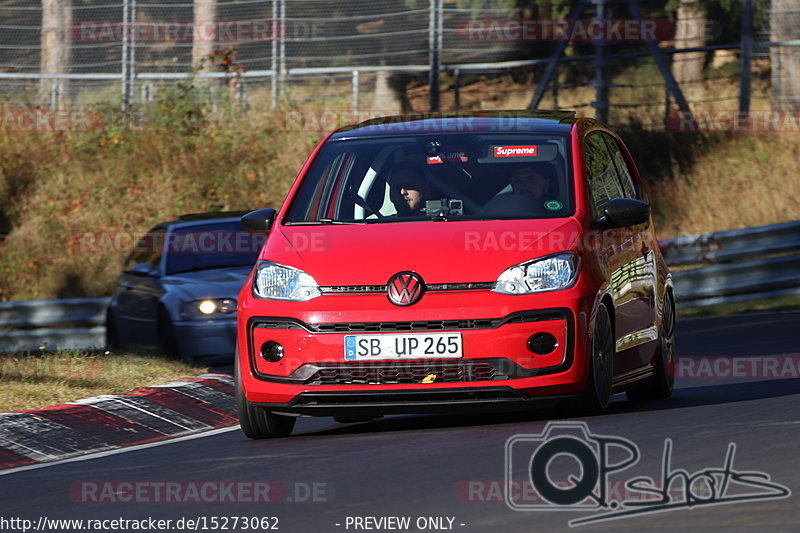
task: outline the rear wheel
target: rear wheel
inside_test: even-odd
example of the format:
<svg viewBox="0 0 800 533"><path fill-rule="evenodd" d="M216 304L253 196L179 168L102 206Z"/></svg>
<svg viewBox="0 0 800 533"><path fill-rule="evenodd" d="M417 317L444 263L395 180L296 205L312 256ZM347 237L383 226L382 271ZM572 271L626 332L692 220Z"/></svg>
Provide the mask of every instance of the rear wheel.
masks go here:
<svg viewBox="0 0 800 533"><path fill-rule="evenodd" d="M253 439L259 439L281 437L285 437L291 434L297 418L275 414L261 407L252 405L245 397L241 383L240 367L238 355L236 353L235 372L235 396L240 426L246 436Z"/></svg>
<svg viewBox="0 0 800 533"><path fill-rule="evenodd" d="M649 379L645 383L627 391L626 396L631 401L638 402L650 400L663 399L670 397L674 387L676 355L675 346L675 308L671 294L667 293L665 297L659 343L659 353L655 368L653 377Z"/></svg>
<svg viewBox="0 0 800 533"><path fill-rule="evenodd" d="M588 381L581 402L581 408L591 414L598 414L604 412L608 407L612 393L613 370L615 353L615 346L613 330L609 311L606 305L602 304L598 309L592 338L591 355Z"/></svg>
<svg viewBox="0 0 800 533"><path fill-rule="evenodd" d="M110 309L106 312L106 323L105 344L107 350L114 350L120 348L120 343L118 329L114 316Z"/></svg>

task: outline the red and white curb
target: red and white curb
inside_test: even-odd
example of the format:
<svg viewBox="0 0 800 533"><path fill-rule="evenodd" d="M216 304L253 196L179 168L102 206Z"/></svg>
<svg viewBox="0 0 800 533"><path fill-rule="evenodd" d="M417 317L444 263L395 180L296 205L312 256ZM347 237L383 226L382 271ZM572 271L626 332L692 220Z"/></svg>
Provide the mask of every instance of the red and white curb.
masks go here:
<svg viewBox="0 0 800 533"><path fill-rule="evenodd" d="M0 469L9 468L65 459L76 456L162 440L179 436L238 424L233 389L233 377L225 374L205 374L197 377L156 386L139 387L124 395L105 395L76 401L42 409L0 414Z"/></svg>

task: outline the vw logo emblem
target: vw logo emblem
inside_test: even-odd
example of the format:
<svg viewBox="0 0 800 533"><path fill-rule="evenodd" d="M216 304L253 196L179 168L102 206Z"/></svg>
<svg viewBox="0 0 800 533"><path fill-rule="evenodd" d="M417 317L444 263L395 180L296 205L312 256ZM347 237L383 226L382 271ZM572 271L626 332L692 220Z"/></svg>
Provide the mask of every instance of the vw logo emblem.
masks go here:
<svg viewBox="0 0 800 533"><path fill-rule="evenodd" d="M392 303L399 306L408 306L413 304L420 300L425 291L425 285L421 277L417 274L413 272L400 272L391 277L387 285L388 300Z"/></svg>

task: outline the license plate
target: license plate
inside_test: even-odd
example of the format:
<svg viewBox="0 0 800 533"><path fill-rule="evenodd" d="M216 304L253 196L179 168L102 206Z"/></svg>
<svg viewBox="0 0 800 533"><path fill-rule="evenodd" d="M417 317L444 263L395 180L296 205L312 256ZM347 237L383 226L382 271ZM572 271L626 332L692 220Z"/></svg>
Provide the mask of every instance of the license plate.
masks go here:
<svg viewBox="0 0 800 533"><path fill-rule="evenodd" d="M369 360L439 358L462 358L462 338L460 333L427 333L425 334L411 334L349 335L345 336L344 346L345 360L352 361Z"/></svg>

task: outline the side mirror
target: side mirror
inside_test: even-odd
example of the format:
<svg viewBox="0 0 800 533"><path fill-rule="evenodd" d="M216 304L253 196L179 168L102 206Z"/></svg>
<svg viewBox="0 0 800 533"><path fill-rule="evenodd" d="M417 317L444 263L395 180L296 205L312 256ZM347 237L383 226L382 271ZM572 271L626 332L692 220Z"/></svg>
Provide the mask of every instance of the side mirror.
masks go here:
<svg viewBox="0 0 800 533"><path fill-rule="evenodd" d="M271 208L263 208L247 213L241 217L241 223L243 228L248 231L267 232L269 231L274 221L277 212Z"/></svg>
<svg viewBox="0 0 800 533"><path fill-rule="evenodd" d="M147 276L152 276L155 272L155 267L150 263L141 263L132 267L129 272L136 275Z"/></svg>
<svg viewBox="0 0 800 533"><path fill-rule="evenodd" d="M617 228L633 226L645 223L649 220L651 208L649 204L640 200L625 198L616 198L609 201L604 209L605 219L604 228Z"/></svg>

